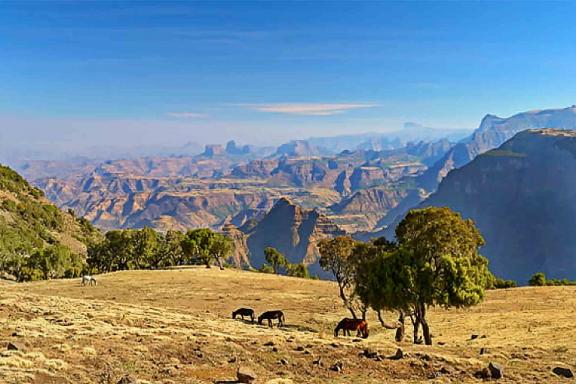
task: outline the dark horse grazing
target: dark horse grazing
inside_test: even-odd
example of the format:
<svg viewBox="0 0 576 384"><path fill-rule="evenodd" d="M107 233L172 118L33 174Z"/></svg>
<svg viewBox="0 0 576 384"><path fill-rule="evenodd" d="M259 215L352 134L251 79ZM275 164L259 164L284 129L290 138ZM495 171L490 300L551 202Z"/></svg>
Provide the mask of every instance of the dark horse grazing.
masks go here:
<svg viewBox="0 0 576 384"><path fill-rule="evenodd" d="M232 312L232 319L236 319L237 316L241 316L243 321L244 320L244 316L250 317L252 323L254 323L254 310L249 308L240 308Z"/></svg>
<svg viewBox="0 0 576 384"><path fill-rule="evenodd" d="M278 319L278 326L280 327L285 325L285 320L283 312L279 310L274 310L276 311L269 311L265 312L258 317L258 325L262 325L263 320L268 320L268 323L269 327L272 327L272 320L274 319Z"/></svg>
<svg viewBox="0 0 576 384"><path fill-rule="evenodd" d="M334 332L335 337L338 337L339 330L343 330L344 335L350 336L350 331L357 330L357 336L358 338L361 334L363 338L367 338L369 334L368 329L368 325L366 321L362 319L358 319L344 318L338 324Z"/></svg>

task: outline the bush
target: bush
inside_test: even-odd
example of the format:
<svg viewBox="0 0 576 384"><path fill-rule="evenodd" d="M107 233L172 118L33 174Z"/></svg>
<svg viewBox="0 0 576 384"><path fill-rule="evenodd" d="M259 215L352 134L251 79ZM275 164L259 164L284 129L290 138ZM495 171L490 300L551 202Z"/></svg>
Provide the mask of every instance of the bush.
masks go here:
<svg viewBox="0 0 576 384"><path fill-rule="evenodd" d="M545 286L546 284L546 278L544 274L545 273L539 272L532 275L529 281L529 285L532 286Z"/></svg>
<svg viewBox="0 0 576 384"><path fill-rule="evenodd" d="M273 268L271 265L267 264L263 264L259 270L259 272L264 273L274 274L275 273Z"/></svg>
<svg viewBox="0 0 576 384"><path fill-rule="evenodd" d="M500 278L496 277L492 275L488 279L486 288L489 289L500 289L513 288L518 286L516 281L512 280L507 280Z"/></svg>
<svg viewBox="0 0 576 384"><path fill-rule="evenodd" d="M300 263L296 264L288 264L286 267L286 271L288 276L304 278L310 278L309 273L307 268L306 265L302 264L303 263Z"/></svg>

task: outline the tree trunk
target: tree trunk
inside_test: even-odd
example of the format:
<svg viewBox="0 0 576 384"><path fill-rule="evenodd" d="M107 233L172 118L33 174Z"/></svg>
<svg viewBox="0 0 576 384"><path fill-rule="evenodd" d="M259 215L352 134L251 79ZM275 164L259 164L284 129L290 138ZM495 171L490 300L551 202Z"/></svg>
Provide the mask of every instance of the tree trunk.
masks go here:
<svg viewBox="0 0 576 384"><path fill-rule="evenodd" d="M346 296L342 286L339 283L339 291L341 299L343 300L344 306L346 306L350 312L353 318L353 319L357 319L357 316L354 310L350 304Z"/></svg>
<svg viewBox="0 0 576 384"><path fill-rule="evenodd" d="M224 270L224 267L222 261L220 257L216 257L216 261L220 269L220 270Z"/></svg>
<svg viewBox="0 0 576 384"><path fill-rule="evenodd" d="M404 313L405 312L401 311L399 313L399 317L398 321L399 325L396 332L395 339L397 342L401 342L404 338L405 334L405 320Z"/></svg>
<svg viewBox="0 0 576 384"><path fill-rule="evenodd" d="M377 312L378 319L382 326L387 329L396 329L398 328L397 324L387 323L384 321L381 315L381 311L379 309Z"/></svg>
<svg viewBox="0 0 576 384"><path fill-rule="evenodd" d="M425 304L421 304L420 312L421 318L420 320L422 324L423 333L426 346L427 345L432 345L432 338L430 332L429 325L427 324L426 315L426 308Z"/></svg>
<svg viewBox="0 0 576 384"><path fill-rule="evenodd" d="M420 322L417 316L416 315L413 321L413 329L414 327L413 334L413 340L414 344L418 344L420 343L419 334L419 328Z"/></svg>

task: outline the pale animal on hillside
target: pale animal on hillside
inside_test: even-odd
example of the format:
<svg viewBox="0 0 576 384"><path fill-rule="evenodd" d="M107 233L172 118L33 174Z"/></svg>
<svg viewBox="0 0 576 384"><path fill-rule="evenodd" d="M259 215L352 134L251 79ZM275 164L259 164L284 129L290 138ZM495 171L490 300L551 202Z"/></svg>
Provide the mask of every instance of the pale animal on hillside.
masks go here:
<svg viewBox="0 0 576 384"><path fill-rule="evenodd" d="M82 278L82 284L83 286L90 285L90 286L95 285L93 286L97 285L97 281L96 281L95 277L94 277L90 275L84 275Z"/></svg>

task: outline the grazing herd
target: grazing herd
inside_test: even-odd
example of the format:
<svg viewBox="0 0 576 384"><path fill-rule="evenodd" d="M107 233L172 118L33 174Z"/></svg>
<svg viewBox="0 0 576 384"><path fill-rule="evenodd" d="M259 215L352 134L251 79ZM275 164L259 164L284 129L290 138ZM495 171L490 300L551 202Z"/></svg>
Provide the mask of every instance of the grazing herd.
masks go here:
<svg viewBox="0 0 576 384"><path fill-rule="evenodd" d="M337 338L341 329L344 336L350 336L350 331L357 331L357 337L367 338L369 336L368 325L367 321L363 319L359 319L343 318L338 324L334 332L335 337ZM258 316L257 321L258 325L262 325L263 321L267 319L269 327L273 327L273 320L278 320L278 327L282 327L285 326L285 317L283 312L279 310L274 310L270 311L267 311ZM254 323L255 313L253 309L249 308L240 308L232 312L232 319L236 319L239 315L244 321L246 316L249 318L251 323Z"/></svg>
<svg viewBox="0 0 576 384"><path fill-rule="evenodd" d="M357 331L357 337L367 338L369 334L367 321L363 319L359 319L343 318L338 324L334 332L335 337L338 337L340 330L344 336L350 336L350 331ZM285 326L285 317L283 312L279 310L273 310L271 311L267 311L258 316L257 321L259 325L263 324L264 320L267 320L269 327L273 327L273 320L278 320L278 327L282 327ZM246 320L245 317L249 318L251 323L254 323L255 319L255 313L253 309L249 308L240 308L232 312L232 319L236 319L239 315L242 320ZM81 282L83 286L90 285L96 285L97 283L95 277L88 275L83 275Z"/></svg>

